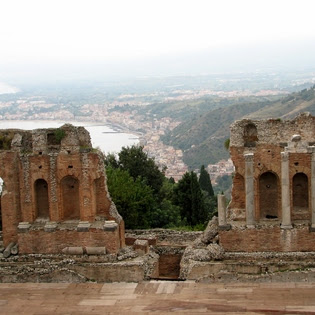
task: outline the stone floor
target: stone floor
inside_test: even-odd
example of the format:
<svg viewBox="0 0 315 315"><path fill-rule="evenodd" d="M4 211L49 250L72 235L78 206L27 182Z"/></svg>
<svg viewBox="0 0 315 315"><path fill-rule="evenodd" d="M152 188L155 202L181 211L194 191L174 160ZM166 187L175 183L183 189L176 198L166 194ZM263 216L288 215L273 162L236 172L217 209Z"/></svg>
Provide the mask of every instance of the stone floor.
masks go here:
<svg viewBox="0 0 315 315"><path fill-rule="evenodd" d="M0 283L0 314L77 314L137 314L146 313L163 314L172 312L194 314L204 313L215 314L315 314L315 283L250 283L210 284L189 282L151 281L139 283L120 283L102 284L92 283L82 284L54 283L50 284L44 283L36 284L32 283L14 284Z"/></svg>

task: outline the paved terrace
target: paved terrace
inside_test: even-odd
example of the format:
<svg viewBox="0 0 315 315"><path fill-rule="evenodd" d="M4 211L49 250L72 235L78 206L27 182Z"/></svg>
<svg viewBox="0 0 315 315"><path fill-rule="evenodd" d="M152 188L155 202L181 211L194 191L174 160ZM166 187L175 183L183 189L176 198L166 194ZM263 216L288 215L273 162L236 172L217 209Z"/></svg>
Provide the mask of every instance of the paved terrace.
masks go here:
<svg viewBox="0 0 315 315"><path fill-rule="evenodd" d="M105 284L89 283L81 284L59 283L46 283L0 284L0 314L85 314L137 314L146 313L163 314L172 312L194 314L204 313L219 314L315 314L315 283L254 283L209 284L189 282L168 282L151 281L139 283L117 283Z"/></svg>

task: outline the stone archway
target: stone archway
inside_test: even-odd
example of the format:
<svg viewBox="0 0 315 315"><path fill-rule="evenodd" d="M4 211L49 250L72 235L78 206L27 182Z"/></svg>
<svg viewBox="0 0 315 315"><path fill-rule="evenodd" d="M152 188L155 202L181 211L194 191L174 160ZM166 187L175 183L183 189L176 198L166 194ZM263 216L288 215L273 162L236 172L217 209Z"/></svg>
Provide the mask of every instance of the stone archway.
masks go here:
<svg viewBox="0 0 315 315"><path fill-rule="evenodd" d="M63 210L63 219L67 220L74 219L80 219L80 211L79 188L79 180L73 176L65 176L61 181L62 202Z"/></svg>
<svg viewBox="0 0 315 315"><path fill-rule="evenodd" d="M45 179L37 179L34 184L35 186L36 209L36 214L37 218L48 218L49 220L49 204L48 189L48 185Z"/></svg>
<svg viewBox="0 0 315 315"><path fill-rule="evenodd" d="M279 217L278 196L278 178L274 173L270 172L265 172L260 176L259 181L259 200L260 218L274 219Z"/></svg>

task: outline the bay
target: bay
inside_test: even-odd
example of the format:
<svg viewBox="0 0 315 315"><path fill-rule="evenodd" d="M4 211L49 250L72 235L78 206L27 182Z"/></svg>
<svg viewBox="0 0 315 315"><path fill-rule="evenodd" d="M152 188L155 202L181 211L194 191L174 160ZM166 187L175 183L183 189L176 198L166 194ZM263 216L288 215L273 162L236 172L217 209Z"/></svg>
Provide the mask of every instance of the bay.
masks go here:
<svg viewBox="0 0 315 315"><path fill-rule="evenodd" d="M0 129L18 129L31 130L43 128L57 128L61 126L66 123L70 123L76 126L82 126L86 128L89 132L91 137L92 146L101 150L106 154L111 153L118 153L122 147L132 146L131 145L139 143L139 139L136 135L120 132L114 130L108 126L100 123L84 122L71 122L55 121L31 120L2 120L0 123Z"/></svg>

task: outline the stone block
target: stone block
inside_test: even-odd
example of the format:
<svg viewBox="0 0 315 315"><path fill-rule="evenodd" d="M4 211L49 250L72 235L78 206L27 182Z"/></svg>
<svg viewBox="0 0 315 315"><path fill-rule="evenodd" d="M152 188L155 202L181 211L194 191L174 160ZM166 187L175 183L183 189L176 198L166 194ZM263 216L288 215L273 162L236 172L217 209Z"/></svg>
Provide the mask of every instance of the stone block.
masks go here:
<svg viewBox="0 0 315 315"><path fill-rule="evenodd" d="M114 221L110 220L108 221L106 221L103 228L105 232L106 231L111 231L111 232L116 230L118 228L118 224Z"/></svg>
<svg viewBox="0 0 315 315"><path fill-rule="evenodd" d="M219 225L218 228L219 231L227 231L231 229L231 225L230 224L227 224L223 225Z"/></svg>
<svg viewBox="0 0 315 315"><path fill-rule="evenodd" d="M11 251L12 249L15 245L14 241L13 243L12 241L5 249L3 253L3 257L6 258L7 258L11 255Z"/></svg>
<svg viewBox="0 0 315 315"><path fill-rule="evenodd" d="M77 231L80 232L88 232L91 225L88 221L80 221L77 227Z"/></svg>
<svg viewBox="0 0 315 315"><path fill-rule="evenodd" d="M147 240L139 240L139 239L135 241L133 245L133 249L140 255L143 255L148 253L149 251L149 244Z"/></svg>
<svg viewBox="0 0 315 315"><path fill-rule="evenodd" d="M62 253L70 255L83 255L84 251L83 253L83 248L81 247L67 247L62 250Z"/></svg>
<svg viewBox="0 0 315 315"><path fill-rule="evenodd" d="M31 227L31 224L28 222L19 222L18 228L18 232L23 233L28 232L30 227Z"/></svg>
<svg viewBox="0 0 315 315"><path fill-rule="evenodd" d="M90 255L105 255L106 253L106 248L104 247L86 247L85 249L87 254Z"/></svg>

